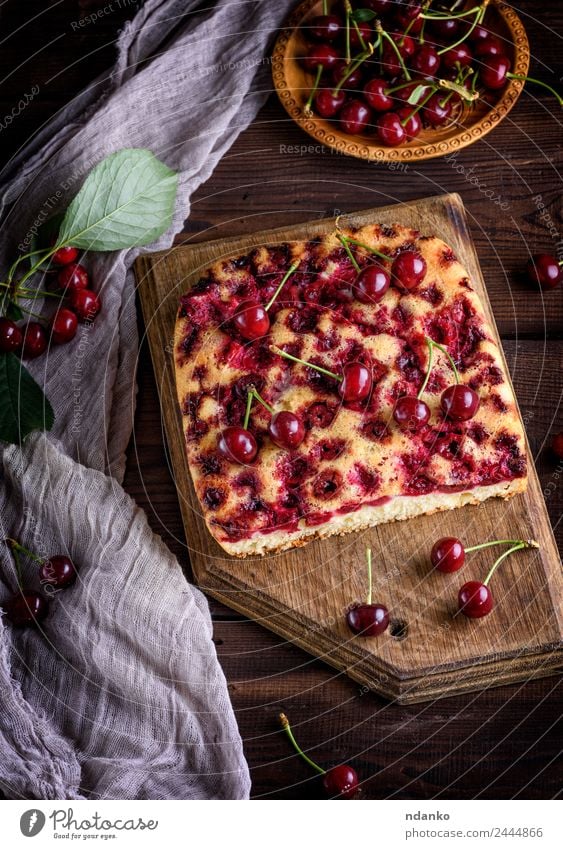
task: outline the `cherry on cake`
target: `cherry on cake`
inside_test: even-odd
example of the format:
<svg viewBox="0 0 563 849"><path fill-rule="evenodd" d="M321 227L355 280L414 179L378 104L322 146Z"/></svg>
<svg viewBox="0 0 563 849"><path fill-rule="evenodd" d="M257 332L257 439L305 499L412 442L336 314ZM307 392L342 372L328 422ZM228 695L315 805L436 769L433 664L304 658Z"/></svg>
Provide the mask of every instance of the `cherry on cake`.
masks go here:
<svg viewBox="0 0 563 849"><path fill-rule="evenodd" d="M190 471L208 530L227 553L240 557L284 550L318 538L358 530L381 523L477 503L495 495L506 499L527 488L527 465L524 432L499 350L468 274L449 246L439 239L401 226L368 225L358 229L340 229L318 238L255 248L246 255L215 262L181 299L176 325L174 350L177 388Z"/></svg>

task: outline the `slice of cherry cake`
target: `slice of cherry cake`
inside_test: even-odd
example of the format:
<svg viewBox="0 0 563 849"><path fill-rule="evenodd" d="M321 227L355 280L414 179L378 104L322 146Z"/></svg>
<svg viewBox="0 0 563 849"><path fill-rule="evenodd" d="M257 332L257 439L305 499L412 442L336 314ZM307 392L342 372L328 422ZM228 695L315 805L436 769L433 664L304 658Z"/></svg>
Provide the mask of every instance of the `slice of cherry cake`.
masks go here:
<svg viewBox="0 0 563 849"><path fill-rule="evenodd" d="M322 537L482 501L492 496L508 497L525 490L527 479L524 432L497 346L467 272L444 241L400 226L369 225L303 241L260 247L243 256L214 263L181 299L175 331L176 380L191 474L209 532L227 552L240 557L282 550Z"/></svg>

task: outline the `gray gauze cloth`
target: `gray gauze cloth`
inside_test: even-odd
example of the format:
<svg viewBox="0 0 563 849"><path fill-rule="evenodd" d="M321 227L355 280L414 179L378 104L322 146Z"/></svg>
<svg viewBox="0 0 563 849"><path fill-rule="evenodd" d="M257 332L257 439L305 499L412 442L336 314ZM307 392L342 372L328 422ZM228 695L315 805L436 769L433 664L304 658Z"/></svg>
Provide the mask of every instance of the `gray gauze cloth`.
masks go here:
<svg viewBox="0 0 563 849"><path fill-rule="evenodd" d="M88 255L87 266L103 300L103 311L90 328L82 326L74 340L27 364L55 407L56 422L51 434L32 434L22 447L5 447L0 465L0 535L14 537L40 554L68 553L81 570L75 587L55 595L42 630L16 628L0 617L0 788L7 797L58 799L103 798L136 799L247 798L249 777L224 678L215 654L208 606L202 594L186 582L177 561L150 529L144 516L122 489L126 448L133 426L137 341L132 264L138 250ZM56 116L0 174L2 228L0 260L5 271L41 220L66 207L95 163L122 147L147 147L180 174L173 226L151 249L167 247L189 213L189 196L208 176L242 129L248 125L272 88L267 55L273 35L292 3L221 1L214 3L149 0L119 35L117 64ZM16 585L13 563L5 546L0 545L0 604L10 596ZM24 584L38 589L37 566L24 561Z"/></svg>

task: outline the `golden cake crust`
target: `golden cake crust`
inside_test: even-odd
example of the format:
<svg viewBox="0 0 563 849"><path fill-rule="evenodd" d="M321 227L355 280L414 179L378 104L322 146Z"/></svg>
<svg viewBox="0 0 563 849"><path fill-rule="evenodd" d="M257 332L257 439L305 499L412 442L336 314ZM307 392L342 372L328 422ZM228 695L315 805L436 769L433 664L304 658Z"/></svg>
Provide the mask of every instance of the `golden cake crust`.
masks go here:
<svg viewBox="0 0 563 849"><path fill-rule="evenodd" d="M211 533L227 552L239 556L279 550L308 542L311 538L346 532L377 523L450 508L493 495L508 497L526 488L525 439L516 404L481 303L463 266L442 240L399 226L370 225L343 233L390 256L415 247L428 264L421 284L406 294L392 285L379 303L366 305L354 298L355 271L336 233L314 239L257 248L246 256L215 262L182 300L176 324L174 346L177 390L186 441L189 465L203 516ZM418 393L428 362L427 336L446 347L457 362L461 380L480 394L480 408L469 422L444 422L439 395L454 379L446 356L435 349L432 372L424 397L432 413L429 425L416 435L400 429L391 416L398 396ZM256 461L249 467L229 462L216 450L220 432L230 425L242 425L248 386L255 385L276 412L285 409L297 413L307 425L306 440L291 452L273 445L267 433L270 414L256 402L249 425L260 446ZM337 373L350 360L364 361L372 370L374 385L368 403L342 405L335 381L269 351L271 344ZM241 302L253 298L265 304L285 272L295 261L299 263L272 309L270 334L251 343L238 336L231 320ZM354 253L361 266L374 260L366 250L356 247Z"/></svg>

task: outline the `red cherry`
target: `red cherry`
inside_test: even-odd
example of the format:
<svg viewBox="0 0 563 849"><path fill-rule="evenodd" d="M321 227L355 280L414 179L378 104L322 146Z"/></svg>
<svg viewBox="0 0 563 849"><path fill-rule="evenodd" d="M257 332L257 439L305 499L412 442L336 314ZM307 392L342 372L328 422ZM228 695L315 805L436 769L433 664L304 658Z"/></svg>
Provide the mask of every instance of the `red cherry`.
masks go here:
<svg viewBox="0 0 563 849"><path fill-rule="evenodd" d="M497 90L503 87L506 82L507 74L510 69L510 62L504 55L492 55L494 56L486 57L479 71L480 78L484 86L491 90Z"/></svg>
<svg viewBox="0 0 563 849"><path fill-rule="evenodd" d="M504 47L500 40L496 37L489 34L487 37L479 41L474 48L474 53L475 57L479 58L504 55Z"/></svg>
<svg viewBox="0 0 563 849"><path fill-rule="evenodd" d="M372 264L367 266L359 273L355 283L355 295L358 300L365 304L375 303L381 300L390 285L390 276L380 265Z"/></svg>
<svg viewBox="0 0 563 849"><path fill-rule="evenodd" d="M305 436L305 428L301 419L295 414L289 411L280 411L273 416L268 429L271 440L279 447L287 449L295 449L302 443Z"/></svg>
<svg viewBox="0 0 563 849"><path fill-rule="evenodd" d="M346 97L345 93L341 90L335 93L329 89L321 89L316 93L314 101L317 114L324 118L330 118L335 116L345 103Z"/></svg>
<svg viewBox="0 0 563 849"><path fill-rule="evenodd" d="M255 458L258 452L258 447L255 438L251 432L241 427L235 426L230 426L223 430L219 437L218 444L219 451L231 462L242 464L251 463Z"/></svg>
<svg viewBox="0 0 563 849"><path fill-rule="evenodd" d="M426 273L427 267L426 261L418 251L414 250L405 250L394 259L391 270L391 275L393 282L401 288L406 290L410 290L416 287L423 279Z"/></svg>
<svg viewBox="0 0 563 849"><path fill-rule="evenodd" d="M37 357L44 353L48 344L48 337L44 328L40 323L31 321L27 324L23 331L23 356L32 359Z"/></svg>
<svg viewBox="0 0 563 849"><path fill-rule="evenodd" d="M53 588L62 589L68 587L73 584L77 576L77 571L75 566L69 557L62 555L55 555L41 564L39 571L40 580L42 584L46 584Z"/></svg>
<svg viewBox="0 0 563 849"><path fill-rule="evenodd" d="M338 390L340 395L345 402L353 402L363 400L369 396L372 388L372 376L371 372L364 364L355 362L345 364L343 369L342 380L339 384Z"/></svg>
<svg viewBox="0 0 563 849"><path fill-rule="evenodd" d="M23 342L23 333L16 323L10 319L4 317L0 317L0 351L17 353L21 350Z"/></svg>
<svg viewBox="0 0 563 849"><path fill-rule="evenodd" d="M396 112L405 130L407 141L410 141L416 137L422 130L422 123L418 113L414 113L414 108L410 106L404 106Z"/></svg>
<svg viewBox="0 0 563 849"><path fill-rule="evenodd" d="M269 316L263 305L255 302L245 301L239 305L233 321L238 331L245 339L252 340L262 337L270 330L270 321Z"/></svg>
<svg viewBox="0 0 563 849"><path fill-rule="evenodd" d="M382 78L373 78L367 82L364 88L364 95L366 100L370 107L377 111L384 112L392 108L393 104L393 98L385 93L388 85L387 81Z"/></svg>
<svg viewBox="0 0 563 849"><path fill-rule="evenodd" d="M449 40L454 36L460 32L460 24L459 20L453 19L436 19L431 22L432 30L447 42Z"/></svg>
<svg viewBox="0 0 563 849"><path fill-rule="evenodd" d="M483 25L477 24L473 29L468 37L468 39L471 43L476 44L489 38L491 34Z"/></svg>
<svg viewBox="0 0 563 849"><path fill-rule="evenodd" d="M378 117L376 124L377 133L382 143L388 146L394 147L399 145L406 141L407 136L406 132L401 123L399 116L393 112L388 112Z"/></svg>
<svg viewBox="0 0 563 849"><path fill-rule="evenodd" d="M377 636L383 633L387 628L389 624L389 616L387 608L383 605L379 604L373 604L363 603L353 605L348 611L346 615L346 620L349 627L354 633L362 636L369 637Z"/></svg>
<svg viewBox="0 0 563 849"><path fill-rule="evenodd" d="M342 30L342 22L340 18L334 15L319 15L311 20L307 27L308 34L314 39L318 41L325 41L330 42L336 39Z"/></svg>
<svg viewBox="0 0 563 849"><path fill-rule="evenodd" d="M452 573L462 568L465 561L465 550L463 545L459 539L451 537L445 537L438 540L431 549L431 564L439 571L445 573Z"/></svg>
<svg viewBox="0 0 563 849"><path fill-rule="evenodd" d="M395 50L387 43L383 49L382 56L380 63L380 67L382 72L391 78L399 77L402 72L402 66Z"/></svg>
<svg viewBox="0 0 563 849"><path fill-rule="evenodd" d="M408 35L395 35L393 38L403 59L410 59L414 54L416 48L414 40Z"/></svg>
<svg viewBox="0 0 563 849"><path fill-rule="evenodd" d="M452 108L452 99L440 92L438 92L430 97L423 109L424 120L433 127L437 127L446 123L450 116Z"/></svg>
<svg viewBox="0 0 563 849"><path fill-rule="evenodd" d="M70 294L70 303L73 310L81 321L92 321L101 309L101 302L99 296L93 291L86 289L73 289Z"/></svg>
<svg viewBox="0 0 563 849"><path fill-rule="evenodd" d="M396 403L393 412L393 418L402 429L412 432L416 432L429 422L431 414L430 409L426 403L415 396L401 396Z"/></svg>
<svg viewBox="0 0 563 849"><path fill-rule="evenodd" d="M350 67L344 60L341 60L335 64L332 74L332 78L337 86L341 81L343 76L347 74L343 89L346 91L358 88L361 84L363 79L363 75L361 67L359 67L349 73Z"/></svg>
<svg viewBox="0 0 563 849"><path fill-rule="evenodd" d="M364 130L371 120L371 110L362 100L354 99L345 104L340 113L340 121L342 128L347 134L354 135L360 134Z"/></svg>
<svg viewBox="0 0 563 849"><path fill-rule="evenodd" d="M476 392L468 386L461 384L455 384L446 388L442 394L440 404L445 415L452 420L461 421L466 421L473 417L479 408L480 400Z"/></svg>
<svg viewBox="0 0 563 849"><path fill-rule="evenodd" d="M563 432L554 435L552 439L552 449L554 453L559 459L563 459Z"/></svg>
<svg viewBox="0 0 563 849"><path fill-rule="evenodd" d="M395 16L397 22L406 28L411 22L411 21L419 16L422 10L422 6L419 4L410 2L406 3L402 3L397 10Z"/></svg>
<svg viewBox="0 0 563 849"><path fill-rule="evenodd" d="M65 247L60 248L53 254L52 259L55 264L64 266L75 261L80 253L76 247Z"/></svg>
<svg viewBox="0 0 563 849"><path fill-rule="evenodd" d="M4 604L4 610L9 621L16 626L21 627L25 627L34 625L43 620L47 616L49 608L48 601L42 596L37 593L31 592L26 592L15 595Z"/></svg>
<svg viewBox="0 0 563 849"><path fill-rule="evenodd" d="M306 69L315 73L319 64L325 70L333 68L336 63L340 58L338 52L331 46L327 44L319 44L312 47L308 52L303 61Z"/></svg>
<svg viewBox="0 0 563 849"><path fill-rule="evenodd" d="M397 0L364 0L361 6L368 8L377 13L382 15L389 11L396 1Z"/></svg>
<svg viewBox="0 0 563 849"><path fill-rule="evenodd" d="M452 69L458 64L462 67L466 67L470 65L473 59L472 53L468 46L464 43L463 43L448 50L441 55L442 64L445 68Z"/></svg>
<svg viewBox="0 0 563 849"><path fill-rule="evenodd" d="M470 618L480 618L490 613L494 606L494 600L490 589L484 584L478 581L469 581L463 585L459 591L458 598L458 606L461 613Z"/></svg>
<svg viewBox="0 0 563 849"><path fill-rule="evenodd" d="M351 799L357 794L359 786L359 780L356 771L351 767L347 765L340 765L330 769L323 775L322 782L324 790L329 797L339 796L347 799Z"/></svg>
<svg viewBox="0 0 563 849"><path fill-rule="evenodd" d="M437 72L441 63L441 59L435 47L428 44L423 44L416 52L413 58L411 65L414 71L424 76L434 76Z"/></svg>
<svg viewBox="0 0 563 849"><path fill-rule="evenodd" d="M58 272L57 279L60 288L67 290L68 295L72 289L84 289L88 288L89 280L88 272L81 264L75 263L68 264Z"/></svg>
<svg viewBox="0 0 563 849"><path fill-rule="evenodd" d="M554 256L545 254L536 254L531 257L527 264L527 273L530 280L539 285L544 289L552 289L557 287L563 276L563 272L558 261Z"/></svg>
<svg viewBox="0 0 563 849"><path fill-rule="evenodd" d="M65 308L59 308L52 320L51 325L51 337L54 344L64 344L72 340L76 334L78 323L76 314L70 310Z"/></svg>

